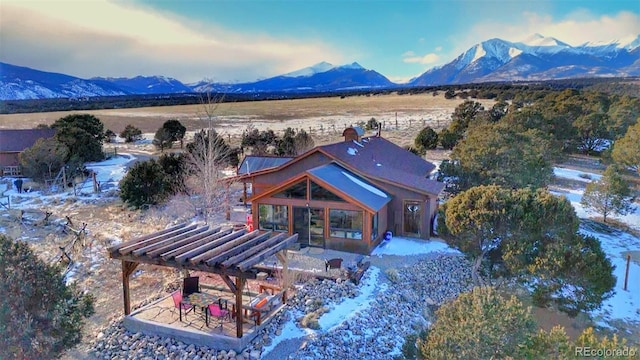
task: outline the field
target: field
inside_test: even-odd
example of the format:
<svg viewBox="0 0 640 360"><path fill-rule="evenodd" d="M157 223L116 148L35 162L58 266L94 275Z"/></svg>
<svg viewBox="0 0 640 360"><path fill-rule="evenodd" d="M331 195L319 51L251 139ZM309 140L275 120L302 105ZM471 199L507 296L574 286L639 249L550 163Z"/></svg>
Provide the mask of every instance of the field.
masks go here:
<svg viewBox="0 0 640 360"><path fill-rule="evenodd" d="M311 132L316 139L316 143L330 142L340 137L342 130L350 125L367 121L373 117L384 124L385 137L398 140L402 145L409 145L417 132L426 125L437 129L446 126L454 109L464 100L456 99L446 100L442 94L435 96L431 92L414 95L380 95L284 100L226 103L210 105L193 105L121 109L0 115L0 128L31 128L41 124L52 124L55 120L73 113L87 113L95 115L105 124L105 128L120 133L128 123L140 129L145 133L152 134L168 119L178 119L190 131L195 131L208 125L208 113L212 114L216 130L231 137L239 135L250 125L262 130L271 129L278 132L290 127ZM486 107L493 106L494 100L479 100Z"/></svg>

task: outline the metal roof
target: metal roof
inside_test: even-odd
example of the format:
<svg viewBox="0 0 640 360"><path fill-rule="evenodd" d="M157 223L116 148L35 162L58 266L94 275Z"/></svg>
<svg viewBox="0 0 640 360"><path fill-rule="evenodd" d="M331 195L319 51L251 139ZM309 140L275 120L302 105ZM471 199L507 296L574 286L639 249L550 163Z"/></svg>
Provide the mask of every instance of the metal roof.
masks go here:
<svg viewBox="0 0 640 360"><path fill-rule="evenodd" d="M35 144L38 139L43 138L52 138L55 134L55 129L40 129L0 129L0 152L21 152Z"/></svg>
<svg viewBox="0 0 640 360"><path fill-rule="evenodd" d="M392 182L431 194L438 194L445 188L443 183L428 178L435 168L434 164L381 137L366 137L359 142L353 141L345 141L318 147L337 161L358 171L366 176Z"/></svg>
<svg viewBox="0 0 640 360"><path fill-rule="evenodd" d="M334 163L329 164L314 168L307 171L310 175L328 184L341 192L346 194L372 210L377 212L393 198L393 197L363 178Z"/></svg>
<svg viewBox="0 0 640 360"><path fill-rule="evenodd" d="M263 156L257 156L249 155L244 158L239 167L237 173L239 175L247 174L261 170L277 167L293 159L293 157L285 157Z"/></svg>

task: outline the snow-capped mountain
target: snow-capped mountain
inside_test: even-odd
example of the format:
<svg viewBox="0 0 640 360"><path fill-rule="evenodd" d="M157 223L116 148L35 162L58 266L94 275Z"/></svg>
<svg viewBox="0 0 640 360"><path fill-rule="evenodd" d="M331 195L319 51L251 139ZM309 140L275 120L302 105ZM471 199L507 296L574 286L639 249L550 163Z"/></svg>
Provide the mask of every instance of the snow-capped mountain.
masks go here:
<svg viewBox="0 0 640 360"><path fill-rule="evenodd" d="M325 61L319 63L312 66L301 69L283 75L281 76L288 77L298 77L302 76L305 77L311 76L315 74L325 72L335 67L335 66Z"/></svg>
<svg viewBox="0 0 640 360"><path fill-rule="evenodd" d="M132 78L102 78L82 79L67 75L36 70L0 62L0 100L105 96L140 94L162 94L196 92L245 93L306 93L351 90L386 89L410 86L424 86L499 81L534 81L581 77L609 77L640 76L640 35L608 42L589 42L576 46L572 46L556 38L535 34L521 41L513 42L495 38L476 44L447 64L433 68L405 84L396 84L374 70L366 69L356 62L339 66L324 62L278 76L252 82L236 83L214 83L203 81L186 85L175 79L162 76L140 76Z"/></svg>
<svg viewBox="0 0 640 360"><path fill-rule="evenodd" d="M106 84L99 84L95 82L67 75L36 70L29 68L17 66L0 62L0 100L34 99L47 98L69 98L102 96L125 95L126 92L114 86Z"/></svg>
<svg viewBox="0 0 640 360"><path fill-rule="evenodd" d="M228 92L244 93L267 92L283 92L296 93L321 92L362 89L388 88L398 86L374 70L369 70L364 68L356 62L340 66L334 66L326 62L322 62L315 65L282 75L249 83L229 84L212 84L212 89L223 89Z"/></svg>
<svg viewBox="0 0 640 360"><path fill-rule="evenodd" d="M192 89L181 82L173 78L162 76L138 76L133 78L100 78L100 77L89 79L96 83L101 84L110 84L119 88L131 94L159 94L182 93L189 93L194 91Z"/></svg>
<svg viewBox="0 0 640 360"><path fill-rule="evenodd" d="M452 61L444 65L431 69L410 81L408 85L417 86L470 83L477 82L523 80L544 80L571 77L615 76L629 76L640 75L640 36L628 41L614 41L606 43L587 43L574 47L555 38L535 34L519 42L512 42L496 38L485 41L472 47Z"/></svg>

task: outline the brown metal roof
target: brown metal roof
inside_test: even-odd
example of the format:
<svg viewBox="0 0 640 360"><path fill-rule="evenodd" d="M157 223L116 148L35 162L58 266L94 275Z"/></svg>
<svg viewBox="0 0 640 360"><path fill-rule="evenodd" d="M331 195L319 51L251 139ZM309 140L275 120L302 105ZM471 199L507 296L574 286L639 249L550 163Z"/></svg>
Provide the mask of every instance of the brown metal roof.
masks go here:
<svg viewBox="0 0 640 360"><path fill-rule="evenodd" d="M435 168L434 164L381 137L364 138L359 142L347 141L321 146L321 150L340 162L366 176L394 183L399 185L433 194L438 194L444 189L444 184L428 178L431 173Z"/></svg>
<svg viewBox="0 0 640 360"><path fill-rule="evenodd" d="M283 157L267 156L247 155L242 161L238 168L237 173L238 175L249 174L259 171L271 168L277 167L293 159L293 157Z"/></svg>
<svg viewBox="0 0 640 360"><path fill-rule="evenodd" d="M55 129L0 129L0 152L20 152L34 145L37 140L41 138L49 138L55 136Z"/></svg>
<svg viewBox="0 0 640 360"><path fill-rule="evenodd" d="M287 237L287 234L267 232L261 234L258 230L249 232L244 229L235 231L231 228L214 227L193 225L187 225L183 223L167 229L150 234L113 246L108 249L111 258L140 263L152 264L182 269L195 270L224 275L254 279L258 270L252 268L267 258L286 248L297 241L298 233Z"/></svg>

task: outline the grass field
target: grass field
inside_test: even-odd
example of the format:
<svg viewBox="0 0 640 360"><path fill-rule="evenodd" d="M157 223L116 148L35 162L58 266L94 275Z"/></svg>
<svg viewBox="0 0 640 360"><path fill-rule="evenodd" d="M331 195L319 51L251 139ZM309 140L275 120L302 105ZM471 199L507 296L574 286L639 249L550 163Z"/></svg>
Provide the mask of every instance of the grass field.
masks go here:
<svg viewBox="0 0 640 360"><path fill-rule="evenodd" d="M441 128L447 125L453 110L464 100L456 99L447 100L441 95L435 96L431 93L413 95L380 95L284 100L226 103L219 103L213 112L217 131L234 136L240 134L249 124L261 130L271 129L278 132L289 127L306 130L321 138L339 135L346 126L367 121L372 117L385 124L385 131L408 131L414 139L416 131L427 125L436 128ZM96 116L105 124L105 128L119 133L129 124L139 128L145 133L154 133L167 119L177 119L191 132L207 126L207 105L175 106L79 111L54 112L0 115L0 128L31 128L41 124L51 124L56 120L72 113L88 113ZM495 101L489 100L480 100L486 108L492 106ZM398 134L401 140L407 134Z"/></svg>

